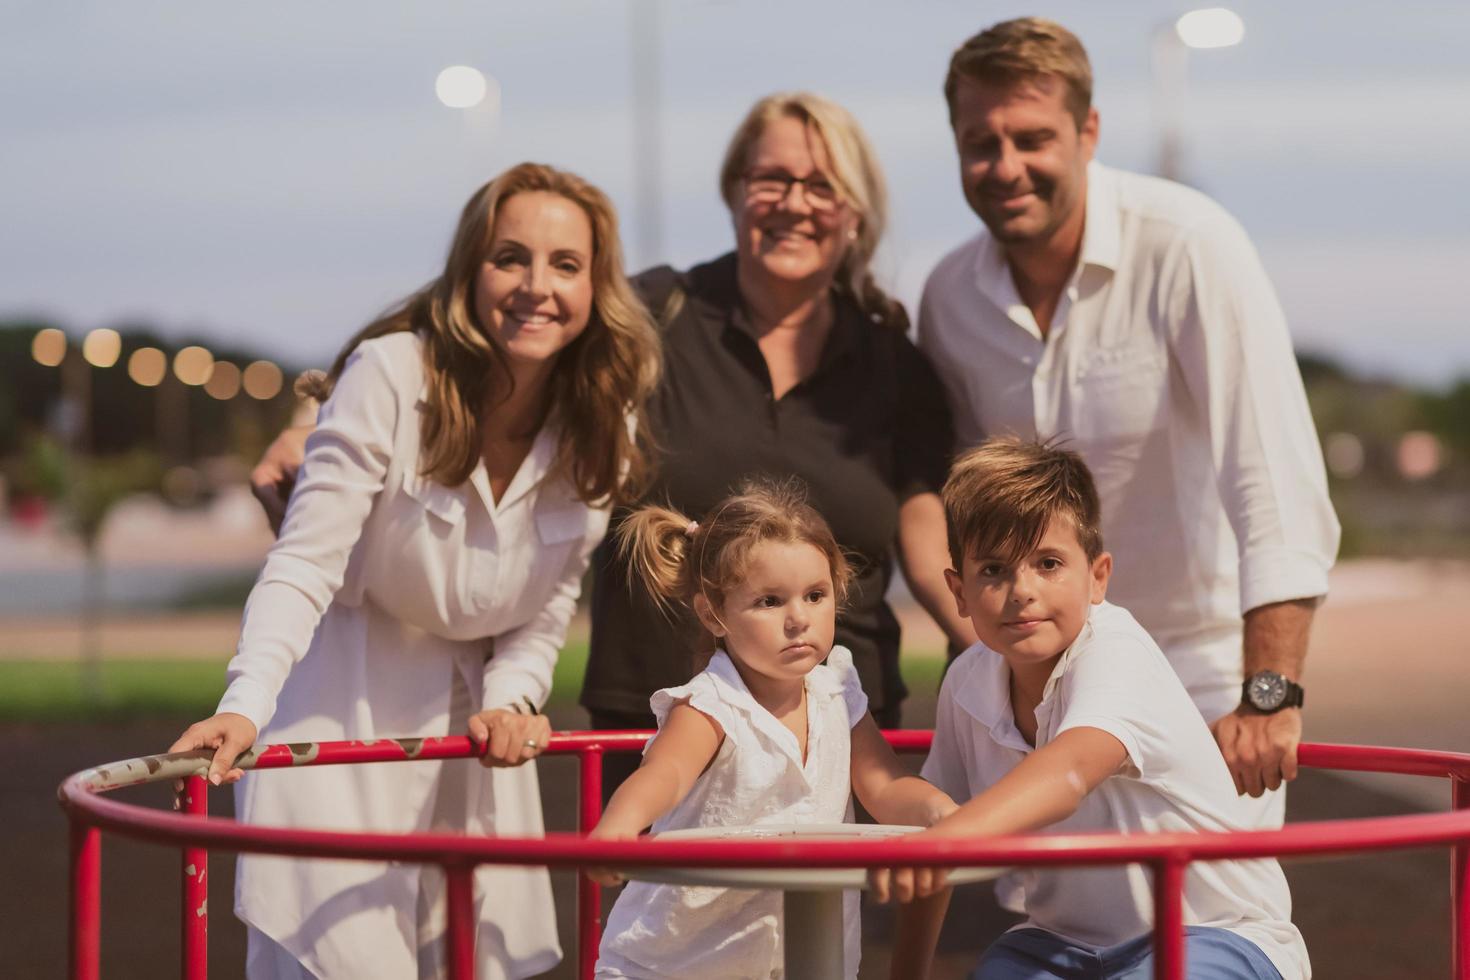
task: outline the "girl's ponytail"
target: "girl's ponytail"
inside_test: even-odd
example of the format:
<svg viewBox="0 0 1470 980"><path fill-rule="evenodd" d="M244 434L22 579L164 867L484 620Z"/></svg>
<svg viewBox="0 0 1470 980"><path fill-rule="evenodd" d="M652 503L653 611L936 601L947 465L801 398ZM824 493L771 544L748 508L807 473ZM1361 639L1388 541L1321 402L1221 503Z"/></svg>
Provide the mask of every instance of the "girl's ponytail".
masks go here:
<svg viewBox="0 0 1470 980"><path fill-rule="evenodd" d="M630 513L621 523L615 533L619 557L630 570L629 586L640 583L667 611L675 601L685 599L689 580L687 565L693 532L697 525L689 518L668 507L645 506Z"/></svg>

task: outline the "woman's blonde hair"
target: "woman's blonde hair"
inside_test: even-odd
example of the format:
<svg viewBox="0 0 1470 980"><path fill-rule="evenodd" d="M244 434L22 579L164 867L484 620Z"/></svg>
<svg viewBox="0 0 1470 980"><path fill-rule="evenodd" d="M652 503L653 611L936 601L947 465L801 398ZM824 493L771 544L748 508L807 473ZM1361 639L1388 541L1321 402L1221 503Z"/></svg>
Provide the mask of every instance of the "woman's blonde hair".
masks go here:
<svg viewBox="0 0 1470 980"><path fill-rule="evenodd" d="M676 601L692 608L695 597L703 595L715 612L720 610L728 593L746 577L752 550L762 542L805 543L815 547L828 559L837 607L846 600L852 568L824 518L808 503L804 487L795 479L778 482L765 478L749 478L698 522L669 507L648 505L632 512L620 525L615 535L620 556L630 570L629 584L641 583L666 610Z"/></svg>
<svg viewBox="0 0 1470 980"><path fill-rule="evenodd" d="M720 191L725 202L733 213L742 206L741 184L749 167L751 151L770 123L781 118L795 118L826 149L832 171L829 175L844 201L859 217L857 236L850 244L837 272L837 287L848 294L872 321L906 331L909 322L901 304L878 287L869 268L887 225L887 189L878 158L860 126L847 110L823 97L803 91L772 94L756 102L732 135L720 171Z"/></svg>
<svg viewBox="0 0 1470 980"><path fill-rule="evenodd" d="M327 376L310 385L305 393L324 400L353 350L364 340L410 330L423 338L428 395L421 421L420 473L448 486L465 482L481 460L480 412L489 398L497 405L510 395L513 384L503 340L479 322L474 305L476 282L491 245L498 208L515 194L538 192L556 194L579 206L589 218L593 235L591 266L593 310L586 328L557 357L550 382L550 405L561 430L556 469L570 478L580 499L590 503L632 501L645 484L652 461L643 425L644 405L655 386L660 368L660 346L652 318L625 278L615 209L604 193L577 175L542 164L520 163L480 187L464 206L442 274L355 335L340 352ZM640 420L635 432L626 423L630 412Z"/></svg>

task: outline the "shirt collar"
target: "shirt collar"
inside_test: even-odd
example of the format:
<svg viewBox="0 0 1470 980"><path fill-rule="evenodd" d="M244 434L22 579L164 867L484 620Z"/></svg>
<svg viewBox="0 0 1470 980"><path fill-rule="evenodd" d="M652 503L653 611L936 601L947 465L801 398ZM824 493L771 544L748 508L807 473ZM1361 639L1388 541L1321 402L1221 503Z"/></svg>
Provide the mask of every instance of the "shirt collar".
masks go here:
<svg viewBox="0 0 1470 980"><path fill-rule="evenodd" d="M554 417L548 417L537 434L527 455L514 475L498 503L494 500L483 458L471 473L471 482L489 513L493 515L512 505L538 486L555 465L558 456L560 427Z"/></svg>
<svg viewBox="0 0 1470 980"><path fill-rule="evenodd" d="M1088 164L1086 175L1086 213L1078 269L1095 266L1115 272L1119 261L1121 232L1118 208L1118 191L1114 173L1095 160ZM1019 296L1001 245L988 231L981 231L976 252L974 273L977 286L982 294L1014 320L1022 324L1034 323L1029 310Z"/></svg>
<svg viewBox="0 0 1470 980"><path fill-rule="evenodd" d="M1010 670L1003 657L979 641L965 654L976 658L975 664L961 682L953 695L956 705L988 729L996 743L1028 751L1032 751L1016 728L1009 693ZM1089 608L1088 620L1076 639L1062 655L1044 686L1042 699L1037 707L1038 713L1051 704L1058 685L1088 644L1093 634L1092 616L1099 607L1095 605Z"/></svg>
<svg viewBox="0 0 1470 980"><path fill-rule="evenodd" d="M797 769L804 772L805 768L796 736L753 697L727 652L718 649L712 656L705 670L716 679L716 688L722 701L748 717L753 727L761 731L795 763ZM817 699L842 695L841 682L828 671L814 670L806 675L808 726L808 754L810 758L814 732L818 727L815 722L814 703Z"/></svg>
<svg viewBox="0 0 1470 980"><path fill-rule="evenodd" d="M1121 236L1117 181L1113 172L1095 160L1088 164L1086 214L1083 240L1079 260L1079 267L1095 266L1114 271L1118 268Z"/></svg>

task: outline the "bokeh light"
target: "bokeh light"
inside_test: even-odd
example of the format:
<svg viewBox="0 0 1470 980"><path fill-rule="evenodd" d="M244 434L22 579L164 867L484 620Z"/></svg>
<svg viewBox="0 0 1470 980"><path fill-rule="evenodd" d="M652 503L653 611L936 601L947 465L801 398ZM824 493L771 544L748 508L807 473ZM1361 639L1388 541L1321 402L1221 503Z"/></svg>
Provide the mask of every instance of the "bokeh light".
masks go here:
<svg viewBox="0 0 1470 980"><path fill-rule="evenodd" d="M489 86L483 73L472 67L460 65L443 69L437 77L435 85L436 95L443 104L451 108L468 109L477 106L484 100Z"/></svg>
<svg viewBox="0 0 1470 980"><path fill-rule="evenodd" d="M46 367L54 367L60 365L65 357L67 342L64 332L55 328L47 328L39 331L33 338L31 350L34 360Z"/></svg>
<svg viewBox="0 0 1470 980"><path fill-rule="evenodd" d="M189 346L178 351L174 358L173 368L175 376L185 384L193 386L204 385L209 379L213 370L214 360L212 354L206 349L200 346Z"/></svg>
<svg viewBox="0 0 1470 980"><path fill-rule="evenodd" d="M283 373L279 367L270 361L260 360L252 363L245 368L242 379L245 392L251 397L260 400L268 400L275 397L280 391L284 382Z"/></svg>
<svg viewBox="0 0 1470 980"><path fill-rule="evenodd" d="M1228 47L1238 44L1243 40L1245 28L1242 19L1235 12L1223 7L1214 7L1191 11L1183 15L1176 21L1175 29L1181 41L1190 48L1203 49Z"/></svg>
<svg viewBox="0 0 1470 980"><path fill-rule="evenodd" d="M1426 479L1434 475L1440 470L1442 463L1441 443L1433 433L1415 430L1406 432L1400 438L1397 449L1397 464L1400 474L1407 480L1416 481Z"/></svg>
<svg viewBox="0 0 1470 980"><path fill-rule="evenodd" d="M234 364L227 361L215 361L208 381L205 386L205 391L211 396L223 402L235 397L241 391L242 377L240 369Z"/></svg>
<svg viewBox="0 0 1470 980"><path fill-rule="evenodd" d="M167 356L161 349L150 347L136 349L130 356L127 368L130 379L141 386L154 387L162 383L167 371Z"/></svg>
<svg viewBox="0 0 1470 980"><path fill-rule="evenodd" d="M1362 441L1355 434L1348 432L1332 432L1324 440L1324 455L1329 470L1339 478L1350 479L1360 475L1365 464L1365 451Z"/></svg>
<svg viewBox="0 0 1470 980"><path fill-rule="evenodd" d="M117 331L107 328L98 328L88 333L83 342L82 352L85 360L95 368L108 368L116 363L121 353L121 338Z"/></svg>

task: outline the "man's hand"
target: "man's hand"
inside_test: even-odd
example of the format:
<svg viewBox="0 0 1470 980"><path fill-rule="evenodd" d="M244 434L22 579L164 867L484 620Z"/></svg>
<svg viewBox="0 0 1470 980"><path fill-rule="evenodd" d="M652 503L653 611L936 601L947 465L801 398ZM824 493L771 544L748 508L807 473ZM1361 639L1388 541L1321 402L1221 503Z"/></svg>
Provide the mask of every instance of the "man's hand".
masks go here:
<svg viewBox="0 0 1470 980"><path fill-rule="evenodd" d="M265 512L273 533L279 533L291 492L304 457L306 437L313 431L313 426L301 426L284 429L269 446L250 475L251 491Z"/></svg>
<svg viewBox="0 0 1470 980"><path fill-rule="evenodd" d="M506 709L499 708L482 711L470 717L468 723L468 733L475 744L485 750L480 762L487 767L513 767L535 758L547 747L551 733L550 722L544 714L524 714Z"/></svg>
<svg viewBox="0 0 1470 980"><path fill-rule="evenodd" d="M1213 727L1215 737L1240 794L1259 798L1265 791L1278 789L1283 782L1295 779L1298 773L1297 752L1302 733L1302 717L1300 709L1290 708L1271 714L1263 714L1243 704L1233 712L1219 719Z"/></svg>

